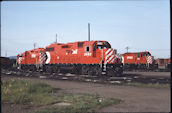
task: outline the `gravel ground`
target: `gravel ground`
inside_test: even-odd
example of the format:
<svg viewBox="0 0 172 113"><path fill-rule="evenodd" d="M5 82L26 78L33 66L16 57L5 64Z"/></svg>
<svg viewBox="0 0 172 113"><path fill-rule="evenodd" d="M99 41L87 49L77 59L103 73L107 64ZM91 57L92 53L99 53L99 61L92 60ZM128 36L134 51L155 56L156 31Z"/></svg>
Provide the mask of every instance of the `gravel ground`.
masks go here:
<svg viewBox="0 0 172 113"><path fill-rule="evenodd" d="M63 80L50 80L35 78L26 78L26 77L23 79L34 80L38 80L42 82L44 82L53 86L54 87L60 88L69 93L86 93L97 94L103 97L106 97L119 98L123 100L123 102L117 105L110 106L102 109L98 110L98 112L170 112L170 88L155 88L141 87L127 86L123 86L107 84L90 83L84 82L79 82ZM2 104L2 113L11 113L12 110L13 112L14 113L18 113L22 111L28 112L28 110L21 109L21 107L17 105L16 109L12 108L11 105L7 104ZM10 79L14 77L10 76L5 76L3 74L1 80L6 79Z"/></svg>
<svg viewBox="0 0 172 113"><path fill-rule="evenodd" d="M60 74L54 73L48 73L42 72L44 73L28 71L18 70L2 70L2 74L3 74L11 76L22 76L31 77L44 78L60 80L61 80L80 81L85 82L104 83L102 84L112 84L121 85L135 83L153 84L170 84L171 82L170 76L170 72L125 72L122 74L118 76L115 76L109 77L105 75L94 76L88 75L81 75L66 73L67 74L58 73Z"/></svg>

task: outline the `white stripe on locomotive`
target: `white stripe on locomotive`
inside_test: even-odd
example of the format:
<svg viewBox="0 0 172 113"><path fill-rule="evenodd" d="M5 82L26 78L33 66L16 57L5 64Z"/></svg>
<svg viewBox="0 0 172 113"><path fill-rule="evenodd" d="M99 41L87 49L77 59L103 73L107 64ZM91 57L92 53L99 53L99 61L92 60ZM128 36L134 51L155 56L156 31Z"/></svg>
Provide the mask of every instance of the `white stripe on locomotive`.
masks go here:
<svg viewBox="0 0 172 113"><path fill-rule="evenodd" d="M152 64L152 56L148 56L147 59L147 63Z"/></svg>
<svg viewBox="0 0 172 113"><path fill-rule="evenodd" d="M110 53L106 55L106 60L108 60L108 58L113 54L113 50L112 48Z"/></svg>
<svg viewBox="0 0 172 113"><path fill-rule="evenodd" d="M114 58L115 58L113 54L107 61L108 64L109 62L109 61L113 59Z"/></svg>
<svg viewBox="0 0 172 113"><path fill-rule="evenodd" d="M112 49L108 49L105 53L106 54Z"/></svg>
<svg viewBox="0 0 172 113"><path fill-rule="evenodd" d="M105 58L105 62L108 63L113 63L115 59L114 50L112 49L108 49L105 53L106 57Z"/></svg>

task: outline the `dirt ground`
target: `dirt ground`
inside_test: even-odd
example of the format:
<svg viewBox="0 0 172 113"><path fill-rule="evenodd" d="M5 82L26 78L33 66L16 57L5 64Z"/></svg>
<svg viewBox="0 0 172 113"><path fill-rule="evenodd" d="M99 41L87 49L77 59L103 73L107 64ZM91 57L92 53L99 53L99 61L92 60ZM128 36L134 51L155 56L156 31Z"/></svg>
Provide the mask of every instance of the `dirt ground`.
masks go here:
<svg viewBox="0 0 172 113"><path fill-rule="evenodd" d="M23 79L34 80L38 80L42 82L44 82L53 86L54 87L60 88L69 93L86 93L97 94L103 97L119 98L123 100L123 102L117 105L110 106L99 110L96 112L170 112L170 88L155 88L141 87L127 86L123 86L106 84L90 83L82 82L78 82L62 80L50 80L34 78L26 78L26 77ZM17 113L22 111L23 110L19 106L13 105L13 107L10 106L12 105L6 104L2 104L2 113L11 113L11 111L12 111ZM1 79L9 79L12 77L6 76L1 76ZM26 110L25 112L26 112L30 110Z"/></svg>

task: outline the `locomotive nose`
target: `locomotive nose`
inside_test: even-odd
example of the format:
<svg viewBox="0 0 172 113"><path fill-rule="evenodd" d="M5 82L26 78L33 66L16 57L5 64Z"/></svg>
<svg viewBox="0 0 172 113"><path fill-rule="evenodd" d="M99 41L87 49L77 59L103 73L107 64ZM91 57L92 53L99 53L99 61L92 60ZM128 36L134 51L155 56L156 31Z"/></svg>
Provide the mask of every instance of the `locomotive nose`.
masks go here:
<svg viewBox="0 0 172 113"><path fill-rule="evenodd" d="M114 63L115 59L115 50L111 48L110 49L106 49L105 56L105 62L108 63Z"/></svg>
<svg viewBox="0 0 172 113"><path fill-rule="evenodd" d="M49 52L41 52L41 55L40 60L41 64L46 64L50 62L50 56Z"/></svg>
<svg viewBox="0 0 172 113"><path fill-rule="evenodd" d="M148 64L152 64L153 62L153 56L147 56L147 62Z"/></svg>

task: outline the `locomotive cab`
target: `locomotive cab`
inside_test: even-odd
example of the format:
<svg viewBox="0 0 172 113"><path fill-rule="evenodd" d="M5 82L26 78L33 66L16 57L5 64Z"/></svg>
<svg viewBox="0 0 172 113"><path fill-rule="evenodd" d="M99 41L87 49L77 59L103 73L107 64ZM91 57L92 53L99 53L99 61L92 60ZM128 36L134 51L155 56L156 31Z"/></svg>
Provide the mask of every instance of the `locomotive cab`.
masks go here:
<svg viewBox="0 0 172 113"><path fill-rule="evenodd" d="M100 57L104 57L103 56L104 53L101 52L105 51L104 52L108 49L112 47L111 46L108 42L104 41L96 41L95 43L94 41L93 48L93 57L96 57L98 54Z"/></svg>
<svg viewBox="0 0 172 113"><path fill-rule="evenodd" d="M95 56L96 52L98 54L102 54L100 56L104 57L102 58L105 63L112 63L112 64L116 63L120 63L120 58L118 58L117 51L116 49L111 48L111 45L106 41L98 41L94 43L93 46L93 56Z"/></svg>
<svg viewBox="0 0 172 113"><path fill-rule="evenodd" d="M110 47L112 46L106 41L96 41L93 45L93 57L96 57L94 56L101 58L101 62L100 62L102 70L102 72L106 72L107 75L113 75L114 73L118 74L116 73L121 74L122 72L121 67L122 65L121 60L118 56L117 54L117 50Z"/></svg>

